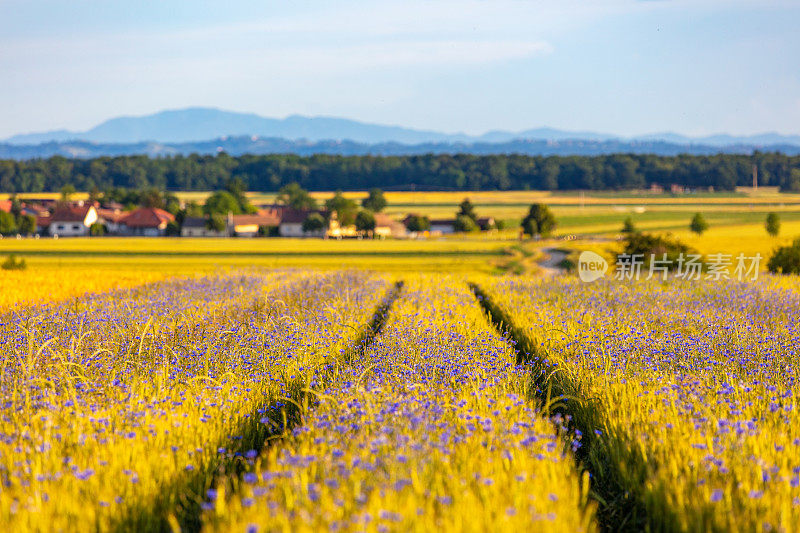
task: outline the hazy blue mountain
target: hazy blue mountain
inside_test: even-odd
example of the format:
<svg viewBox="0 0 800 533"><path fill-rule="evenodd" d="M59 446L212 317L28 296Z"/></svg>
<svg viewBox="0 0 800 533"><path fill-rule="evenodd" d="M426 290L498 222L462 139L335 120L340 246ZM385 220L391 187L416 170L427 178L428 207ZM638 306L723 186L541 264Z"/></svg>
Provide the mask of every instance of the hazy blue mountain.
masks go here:
<svg viewBox="0 0 800 533"><path fill-rule="evenodd" d="M54 141L80 140L98 143L126 143L155 142L168 143L200 141L231 136L246 136L277 137L289 139L328 140L350 140L367 143L384 142L418 143L454 140L459 137L430 131L416 130L394 126L374 125L346 119L323 117L308 117L293 115L283 119L266 118L253 114L232 112L208 108L190 108L179 110L164 111L142 117L121 117L108 120L85 132L70 132L62 130L46 133L17 135L5 140L10 144L32 144Z"/></svg>
<svg viewBox="0 0 800 533"><path fill-rule="evenodd" d="M516 132L512 132L496 130L488 132L474 139L481 142L507 142L518 139L539 140L559 141L568 140L579 140L604 141L616 139L620 137L609 134L585 131L568 131L551 128L537 128Z"/></svg>
<svg viewBox="0 0 800 533"><path fill-rule="evenodd" d="M55 130L48 132L41 133L19 134L14 136L6 140L6 143L24 145L32 145L50 142L61 142L75 139L75 133L68 130Z"/></svg>
<svg viewBox="0 0 800 533"><path fill-rule="evenodd" d="M347 119L328 117L309 117L293 115L283 119L267 118L251 113L239 113L210 108L194 108L165 111L138 117L119 117L108 120L84 132L57 131L16 135L4 141L11 145L34 145L51 142L84 141L101 144L172 143L188 143L228 137L251 136L315 142L324 141L350 141L363 144L396 143L411 145L431 143L506 143L518 140L554 141L629 142L664 142L676 145L731 146L749 146L800 145L800 135L785 135L770 133L748 136L734 136L723 134L694 138L668 132L625 138L606 133L586 131L568 131L550 128L539 128L513 132L497 130L473 136L366 123Z"/></svg>
<svg viewBox="0 0 800 533"><path fill-rule="evenodd" d="M598 141L584 140L562 140L520 139L503 142L443 142L408 144L392 142L370 144L351 141L314 141L246 136L234 136L212 140L178 143L143 142L139 143L94 143L86 141L51 142L35 145L24 145L0 144L0 159L20 159L43 158L58 155L74 158L143 154L155 157L194 154L214 154L223 151L235 156L247 154L294 153L300 155L324 154L345 155L416 155L430 153L448 154L465 153L481 155L494 154L559 155L598 155L618 153L649 153L661 155L674 155L681 154L706 155L721 153L733 153L750 154L757 148L766 151L779 151L791 155L800 155L800 145L774 145L755 147L751 145L736 145L716 146L696 144L675 144L662 141L627 141L616 139Z"/></svg>

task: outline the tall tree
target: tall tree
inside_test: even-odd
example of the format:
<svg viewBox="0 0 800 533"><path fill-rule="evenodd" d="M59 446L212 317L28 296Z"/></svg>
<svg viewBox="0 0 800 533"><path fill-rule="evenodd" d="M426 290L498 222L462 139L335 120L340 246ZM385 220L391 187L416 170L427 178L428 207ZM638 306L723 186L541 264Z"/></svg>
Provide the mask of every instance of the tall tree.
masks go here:
<svg viewBox="0 0 800 533"><path fill-rule="evenodd" d="M431 225L428 217L423 215L411 215L408 219L406 223L406 227L408 231L415 232L420 232L429 230Z"/></svg>
<svg viewBox="0 0 800 533"><path fill-rule="evenodd" d="M215 214L227 215L229 213L236 215L241 213L241 207L235 197L226 191L217 191L207 198L204 207L204 213L208 215Z"/></svg>
<svg viewBox="0 0 800 533"><path fill-rule="evenodd" d="M623 224L622 233L629 234L634 233L636 232L636 228L633 221L631 217L627 217L624 221Z"/></svg>
<svg viewBox="0 0 800 533"><path fill-rule="evenodd" d="M780 231L780 220L779 216L775 213L769 213L766 218L765 224L765 228L768 234L774 237L778 235Z"/></svg>
<svg viewBox="0 0 800 533"><path fill-rule="evenodd" d="M37 223L36 219L34 216L27 214L23 214L18 217L17 221L17 225L19 233L26 235L31 235L36 233Z"/></svg>
<svg viewBox="0 0 800 533"><path fill-rule="evenodd" d="M317 203L315 199L310 196L309 192L301 187L299 183L292 182L280 188L276 200L280 204L285 205L298 210L312 210L317 208Z"/></svg>
<svg viewBox="0 0 800 533"><path fill-rule="evenodd" d="M325 206L328 211L332 213L335 212L340 225L343 226L348 226L354 224L358 209L357 203L354 200L346 198L341 191L337 191L332 198L325 201Z"/></svg>
<svg viewBox="0 0 800 533"><path fill-rule="evenodd" d="M522 228L524 233L532 237L537 236L547 237L552 233L556 226L556 219L549 207L545 204L535 203L530 206L529 213L522 221Z"/></svg>
<svg viewBox="0 0 800 533"><path fill-rule="evenodd" d="M15 217L10 213L4 211L0 211L0 234L6 235L15 233L17 229Z"/></svg>
<svg viewBox="0 0 800 533"><path fill-rule="evenodd" d="M374 215L371 211L367 210L362 210L357 213L355 220L355 224L356 228L359 232L365 233L369 233L373 232L376 226L376 223Z"/></svg>
<svg viewBox="0 0 800 533"><path fill-rule="evenodd" d="M369 191L368 196L362 202L362 207L371 211L374 213L382 211L387 205L387 201L382 190L378 188L374 188Z"/></svg>
<svg viewBox="0 0 800 533"><path fill-rule="evenodd" d="M690 230L696 234L701 235L708 229L709 225L702 214L698 212L693 217L690 223Z"/></svg>
<svg viewBox="0 0 800 533"><path fill-rule="evenodd" d="M466 217L472 220L473 223L476 223L477 217L474 206L469 198L465 198L459 205L459 210L456 217L461 216Z"/></svg>
<svg viewBox="0 0 800 533"><path fill-rule="evenodd" d="M61 202L68 202L72 195L76 193L76 188L71 184L69 183L62 186L59 190L61 197Z"/></svg>

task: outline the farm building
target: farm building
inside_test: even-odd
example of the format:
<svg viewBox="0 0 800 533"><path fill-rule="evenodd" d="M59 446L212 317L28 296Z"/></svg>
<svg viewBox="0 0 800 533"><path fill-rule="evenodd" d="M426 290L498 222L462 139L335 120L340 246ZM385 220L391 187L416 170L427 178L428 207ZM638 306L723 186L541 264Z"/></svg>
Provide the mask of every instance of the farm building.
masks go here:
<svg viewBox="0 0 800 533"><path fill-rule="evenodd" d="M321 213L318 211L314 211L298 210L290 208L287 208L283 210L279 227L279 234L283 237L303 237L307 235L303 230L303 224L308 217L313 212ZM321 237L325 234L321 233L315 236Z"/></svg>
<svg viewBox="0 0 800 533"><path fill-rule="evenodd" d="M403 223L393 219L387 215L381 213L377 213L374 215L375 221L374 235L384 238L389 237L403 237L407 236L407 231L406 227Z"/></svg>
<svg viewBox="0 0 800 533"><path fill-rule="evenodd" d="M176 219L171 213L158 208L139 208L124 216L119 222L119 233L124 235L147 236L162 236L166 234L167 225Z"/></svg>
<svg viewBox="0 0 800 533"><path fill-rule="evenodd" d="M43 232L45 227L39 225L47 223L46 231L51 235L62 237L67 236L88 236L90 228L98 219L98 215L94 206L62 206L56 208L50 217L41 217L37 219L37 227L41 227Z"/></svg>
<svg viewBox="0 0 800 533"><path fill-rule="evenodd" d="M181 227L181 237L228 237L228 230L218 231L210 228L208 224L208 220L204 217L189 217L185 218Z"/></svg>
<svg viewBox="0 0 800 533"><path fill-rule="evenodd" d="M120 222L127 214L117 209L101 208L97 208L98 218L97 222L103 225L108 233L115 234L119 232L119 226Z"/></svg>
<svg viewBox="0 0 800 533"><path fill-rule="evenodd" d="M455 233L455 219L432 219L430 222L430 232L436 234L438 233L443 234L450 234Z"/></svg>
<svg viewBox="0 0 800 533"><path fill-rule="evenodd" d="M232 234L239 237L254 237L258 236L260 228L276 228L280 226L281 220L278 210L263 210L268 211L262 214L246 215L236 215L232 217L232 228L230 228Z"/></svg>

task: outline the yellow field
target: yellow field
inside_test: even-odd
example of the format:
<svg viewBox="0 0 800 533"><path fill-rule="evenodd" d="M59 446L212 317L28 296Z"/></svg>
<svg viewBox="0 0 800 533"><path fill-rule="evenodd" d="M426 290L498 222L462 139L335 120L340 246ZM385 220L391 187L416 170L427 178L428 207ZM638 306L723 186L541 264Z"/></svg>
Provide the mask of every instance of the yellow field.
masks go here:
<svg viewBox="0 0 800 533"><path fill-rule="evenodd" d="M775 247L787 244L800 233L800 195L780 194L773 190L760 190L756 193L728 193L678 196L624 193L555 193L535 191L479 192L387 192L388 214L398 218L412 211L435 217L453 217L462 198L471 198L478 214L518 223L532 201L550 204L559 222L555 236L569 236L573 239L520 243L516 227L497 232L447 236L428 240L391 240L203 239L155 238L0 239L0 260L13 253L26 260L29 269L23 272L0 271L0 309L15 303L65 299L85 293L134 285L175 275L183 276L241 267L333 269L350 268L392 271L472 272L534 274L541 254L537 249L547 246L592 250L611 256L618 248L616 241L624 219L630 216L637 228L647 231L670 232L703 254L719 253L763 255L762 270ZM782 223L780 238L768 237L762 224L768 212L779 213ZM701 237L688 231L689 220L695 212L703 212L711 228ZM275 195L251 193L251 199L257 203L273 201ZM208 192L181 193L182 198L202 201ZM345 193L352 198L365 197L365 192ZM333 193L313 193L321 201ZM58 194L35 194L39 197Z"/></svg>
<svg viewBox="0 0 800 533"><path fill-rule="evenodd" d="M16 303L31 303L69 298L86 293L136 285L171 276L186 276L236 268L289 268L323 270L354 268L387 271L420 271L455 272L491 271L502 257L508 243L497 239L377 240L253 239L110 238L33 239L0 239L0 260L11 254L24 259L29 267L24 271L0 271L0 310Z"/></svg>
<svg viewBox="0 0 800 533"><path fill-rule="evenodd" d="M700 253L763 254L762 270L773 248L800 234L800 206L764 194L749 204L726 203L722 195L679 204L624 204L631 198L596 198L597 204L553 204L560 226L555 239L519 241L516 229L418 240L114 238L0 238L0 260L11 254L26 260L26 271L0 271L0 391L8 410L0 425L0 531L278 531L430 531L532 530L536 531L655 530L673 531L796 530L800 525L800 471L795 458L800 442L796 397L797 276L767 277L756 282L656 281L580 283L575 276L544 277L546 248L589 249L611 256L618 249L621 220L630 215L640 229L671 232ZM488 193L476 202L479 213L519 216L540 193ZM428 214L452 215L462 194L397 193L396 214L402 212L401 197ZM768 237L762 224L767 211L781 212L781 237ZM711 227L702 237L688 232L689 217L703 211Z"/></svg>

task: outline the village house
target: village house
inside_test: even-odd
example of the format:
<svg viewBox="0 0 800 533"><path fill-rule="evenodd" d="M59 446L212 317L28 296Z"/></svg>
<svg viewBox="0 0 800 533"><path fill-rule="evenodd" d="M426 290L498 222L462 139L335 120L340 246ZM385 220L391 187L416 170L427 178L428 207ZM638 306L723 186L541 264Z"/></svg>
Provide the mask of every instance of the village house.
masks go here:
<svg viewBox="0 0 800 533"><path fill-rule="evenodd" d="M48 231L51 222L50 212L36 217L36 233L42 235L47 235Z"/></svg>
<svg viewBox="0 0 800 533"><path fill-rule="evenodd" d="M391 237L398 238L406 237L408 233L405 225L401 222L397 221L382 213L377 213L374 215L375 223L374 235L381 238Z"/></svg>
<svg viewBox="0 0 800 533"><path fill-rule="evenodd" d="M430 222L430 233L435 234L450 234L455 233L455 219L431 219Z"/></svg>
<svg viewBox="0 0 800 533"><path fill-rule="evenodd" d="M327 228L325 232L325 237L335 238L354 237L358 236L358 234L355 225L340 226L336 211L329 214L327 221Z"/></svg>
<svg viewBox="0 0 800 533"><path fill-rule="evenodd" d="M36 217L49 217L50 213L49 210L41 206L33 204L22 203L21 214L24 215L28 215Z"/></svg>
<svg viewBox="0 0 800 533"><path fill-rule="evenodd" d="M58 206L49 217L41 217L37 218L37 230L39 227L44 234L45 231L51 235L61 237L76 236L89 236L90 228L98 219L97 211L94 206L87 206Z"/></svg>
<svg viewBox="0 0 800 533"><path fill-rule="evenodd" d="M209 227L208 219L204 217L186 217L181 227L181 237L227 237L228 233L227 228L221 231L218 231Z"/></svg>
<svg viewBox="0 0 800 533"><path fill-rule="evenodd" d="M119 233L124 235L147 236L162 236L166 234L167 225L171 222L174 222L175 218L172 214L162 209L156 208L139 208L129 213L119 220Z"/></svg>
<svg viewBox="0 0 800 533"><path fill-rule="evenodd" d="M495 218L491 217L480 217L475 220L477 225L482 231L486 231L491 230L496 228Z"/></svg>
<svg viewBox="0 0 800 533"><path fill-rule="evenodd" d="M263 228L267 231L271 228L279 228L281 221L281 210L277 209L269 209L267 210L261 210L258 214L246 215L234 215L232 218L232 227L230 228L232 235L239 237L257 237L261 228Z"/></svg>
<svg viewBox="0 0 800 533"><path fill-rule="evenodd" d="M322 213L318 211L295 210L291 208L287 208L283 210L279 226L279 235L282 237L299 237L312 236L306 234L303 229L303 224L308 217L313 212ZM325 231L324 229L317 232L313 236L324 237Z"/></svg>
<svg viewBox="0 0 800 533"><path fill-rule="evenodd" d="M112 234L117 234L120 230L120 222L127 214L118 209L97 208L98 219L97 223L102 224L105 228L106 232Z"/></svg>

